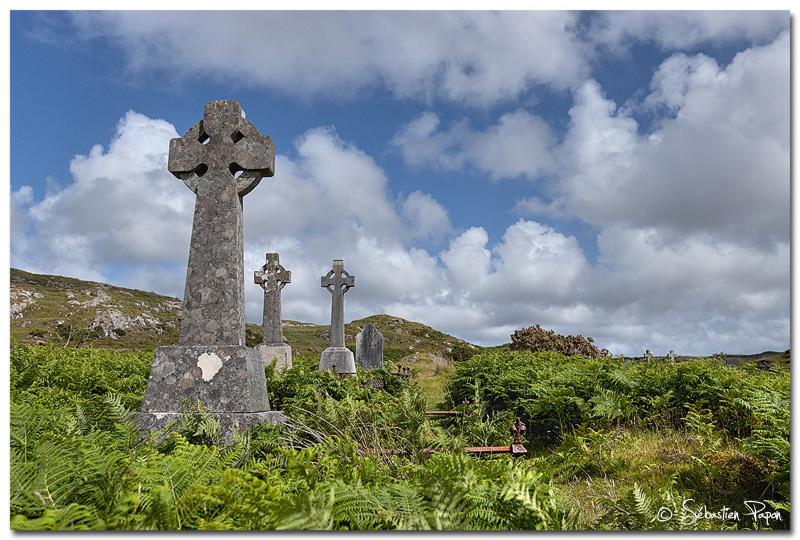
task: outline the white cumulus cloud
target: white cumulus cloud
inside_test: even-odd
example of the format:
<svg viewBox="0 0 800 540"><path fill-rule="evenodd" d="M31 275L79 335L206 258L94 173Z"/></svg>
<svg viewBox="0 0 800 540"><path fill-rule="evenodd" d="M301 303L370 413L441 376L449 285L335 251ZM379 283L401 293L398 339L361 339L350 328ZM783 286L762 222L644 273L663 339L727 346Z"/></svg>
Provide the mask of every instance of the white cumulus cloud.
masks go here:
<svg viewBox="0 0 800 540"><path fill-rule="evenodd" d="M555 130L531 106L485 112L497 118L477 130L469 120L443 121L432 109L399 128L392 145L410 165L445 170L477 169L491 179L528 178L532 187L516 207L525 217L507 225L500 239L493 241L480 221L455 231L446 206L425 191L397 194L374 158L327 126L309 130L294 141L294 151L276 157L276 173L244 198L246 276L262 266L265 252L278 252L293 281L283 291L283 317L325 324L329 317L330 294L318 284L334 259L343 259L357 286L346 295L347 320L384 312L420 321L469 340L493 344L506 342L514 329L538 323L562 333L590 335L615 353L641 354L646 347L658 353L754 352L788 344L790 175L789 122L789 33L774 38L776 19L760 16L752 31L739 32L738 14L724 31L704 21L705 36L758 41L723 67L709 56L677 51L656 69L647 95L620 107L589 74L585 43L575 39L575 14L462 13L330 14L324 25L318 13L218 14L215 25L206 25L208 13L122 13L75 15L86 32L102 33L128 46L131 67L177 71L179 75L210 74L286 91L348 93L382 85L396 96L434 98L487 107L541 84L565 91L572 100L566 124ZM195 195L165 169L169 139L179 135L170 123L130 112L120 120L114 139L73 158L71 183L38 193L26 185L11 193L12 266L182 295ZM679 13L653 28L650 15L635 14L628 32L619 30L625 14L610 17L597 42L620 43L649 29L657 43L669 49L681 39L700 40L689 27L681 34ZM247 279L246 319L258 323L262 312L262 289ZM580 239L560 225L571 219L582 221L590 232ZM212 47L223 36L235 36L241 48ZM320 41L301 39L293 31L317 29ZM646 128L639 120L646 114L655 118ZM532 59L531 50L552 52ZM265 19L276 32L263 32Z"/></svg>
<svg viewBox="0 0 800 540"><path fill-rule="evenodd" d="M573 12L373 11L264 11L258 12L236 11L217 12L197 11L121 11L113 12L76 12L72 17L83 38L105 37L124 49L131 72L156 71L175 79L198 75L276 89L296 95L354 96L360 90L383 87L399 98L442 99L484 106L518 96L534 83L565 89L588 74L585 46L573 31L579 14Z"/></svg>
<svg viewBox="0 0 800 540"><path fill-rule="evenodd" d="M493 125L482 131L473 131L466 120L459 121L445 130L439 129L440 120L436 114L431 112L424 113L402 127L390 143L400 153L407 164L416 167L431 167L444 170L458 170L466 167L486 171L493 180L523 176L532 178L551 169L553 164L551 155L555 145L555 138L550 128L541 118L523 110L505 114Z"/></svg>
<svg viewBox="0 0 800 540"><path fill-rule="evenodd" d="M756 43L773 39L777 33L789 29L789 11L756 11L752 10L728 11L717 10L709 11L621 11L600 12L589 24L588 35L593 42L610 47L614 51L620 52L633 42L652 42L666 50L680 50L694 47L701 44L725 42L735 40L745 40Z"/></svg>
<svg viewBox="0 0 800 540"><path fill-rule="evenodd" d="M190 191L166 170L166 152L170 138L178 136L173 126L162 120L153 120L130 110L118 123L116 136L105 150L101 145L94 146L87 155L77 155L70 164L73 182L59 191L50 191L38 202L32 201L33 193L25 187L18 190L25 193L26 217L32 233L25 239L12 243L12 265L89 279L99 279L108 275L110 265L147 263L155 260L169 264L186 259L193 207L193 197Z"/></svg>

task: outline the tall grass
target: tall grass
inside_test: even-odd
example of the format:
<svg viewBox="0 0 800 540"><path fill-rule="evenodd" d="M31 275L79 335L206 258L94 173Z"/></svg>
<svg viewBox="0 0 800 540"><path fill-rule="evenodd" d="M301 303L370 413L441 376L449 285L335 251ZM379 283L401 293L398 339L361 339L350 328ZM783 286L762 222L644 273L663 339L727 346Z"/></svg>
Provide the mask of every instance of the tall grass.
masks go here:
<svg viewBox="0 0 800 540"><path fill-rule="evenodd" d="M434 375L443 374L449 374L453 369L453 362L451 358L440 353L434 353L430 355L433 366Z"/></svg>

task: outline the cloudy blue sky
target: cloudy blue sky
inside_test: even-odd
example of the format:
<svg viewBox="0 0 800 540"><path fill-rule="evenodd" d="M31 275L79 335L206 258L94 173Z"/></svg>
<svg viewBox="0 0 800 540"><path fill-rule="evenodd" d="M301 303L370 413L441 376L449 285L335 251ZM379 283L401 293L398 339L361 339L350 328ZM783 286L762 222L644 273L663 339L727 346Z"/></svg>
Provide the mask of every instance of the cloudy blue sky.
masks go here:
<svg viewBox="0 0 800 540"><path fill-rule="evenodd" d="M169 142L202 118L204 102L219 99L239 100L250 121L276 143L276 173L244 198L246 276L262 266L265 252L277 251L293 279L283 290L284 318L328 324L331 295L318 284L334 258L342 258L357 284L346 294L345 320L383 313L404 317L486 346L507 342L513 330L536 323L564 334L584 334L618 355L667 354L751 353L790 347L790 44L788 12L147 12L13 12L10 18L10 265L33 272L66 275L182 297L195 194L165 169ZM246 280L247 321L260 322L262 290Z"/></svg>

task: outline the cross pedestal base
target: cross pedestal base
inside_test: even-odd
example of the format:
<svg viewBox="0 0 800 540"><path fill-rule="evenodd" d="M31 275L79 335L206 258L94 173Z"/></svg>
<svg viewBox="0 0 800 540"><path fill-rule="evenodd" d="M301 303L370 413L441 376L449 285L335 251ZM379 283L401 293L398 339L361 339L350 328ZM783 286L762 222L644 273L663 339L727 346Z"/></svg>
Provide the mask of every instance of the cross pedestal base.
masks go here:
<svg viewBox="0 0 800 540"><path fill-rule="evenodd" d="M262 411L264 412L241 413L212 412L211 416L219 420L220 428L220 437L225 444L229 444L233 438L234 427L240 431L246 431L255 425L264 422L270 424L279 425L286 422L286 416L280 411ZM147 413L140 412L135 414L139 425L140 438L146 438L149 432L162 430L171 422L178 419L182 413L163 413L159 412Z"/></svg>
<svg viewBox="0 0 800 540"><path fill-rule="evenodd" d="M240 431L245 431L257 424L264 422L275 425L279 425L284 423L288 420L282 411L265 411L263 412L242 412L238 413L220 412L214 412L210 414L220 421L221 435L222 441L227 444L231 442L234 427ZM141 438L146 438L149 432L162 430L171 422L179 418L182 413L174 412L138 412L136 416Z"/></svg>
<svg viewBox="0 0 800 540"><path fill-rule="evenodd" d="M336 373L349 372L356 372L356 367L353 353L347 347L330 347L322 351L319 367L319 370L330 370L335 366Z"/></svg>
<svg viewBox="0 0 800 540"><path fill-rule="evenodd" d="M260 352L264 366L270 365L275 360L275 370L280 371L292 368L292 350L290 345L284 343L276 344L268 344L263 343L256 345L255 350Z"/></svg>
<svg viewBox="0 0 800 540"><path fill-rule="evenodd" d="M240 429L246 429L259 422L283 423L285 416L280 411L270 411L262 354L252 348L236 345L218 345L157 347L138 420L141 431L163 428L180 415L185 399L189 405L199 400L211 415L220 419L224 439L229 440L231 427L238 425Z"/></svg>
<svg viewBox="0 0 800 540"><path fill-rule="evenodd" d="M201 401L210 412L258 412L270 410L262 357L255 349L237 345L210 345L188 346L175 346L157 347L142 405L141 412L180 412L183 400Z"/></svg>

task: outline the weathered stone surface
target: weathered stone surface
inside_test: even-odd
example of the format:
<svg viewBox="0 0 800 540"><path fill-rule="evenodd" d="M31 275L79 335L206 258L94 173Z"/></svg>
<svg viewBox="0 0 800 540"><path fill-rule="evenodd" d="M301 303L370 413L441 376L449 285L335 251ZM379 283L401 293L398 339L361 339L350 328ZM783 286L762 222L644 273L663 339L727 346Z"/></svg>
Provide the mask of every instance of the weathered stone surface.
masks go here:
<svg viewBox="0 0 800 540"><path fill-rule="evenodd" d="M356 339L356 352L355 359L359 367L367 369L379 369L383 367L383 337L373 323L369 323L364 326L362 331L357 334Z"/></svg>
<svg viewBox="0 0 800 540"><path fill-rule="evenodd" d="M221 438L224 443L230 443L232 438L232 431L234 427L242 431L249 429L254 425L263 422L274 424L283 424L288 418L280 411L264 411L260 412L218 412L213 415L220 420ZM159 431L166 427L169 423L178 419L181 413L177 412L138 412L137 418L141 432Z"/></svg>
<svg viewBox="0 0 800 540"><path fill-rule="evenodd" d="M128 316L118 309L111 308L106 311L97 311L97 314L91 322L89 328L101 328L104 336L110 337L112 339L119 339L118 330L126 331L132 328L145 328L158 334L163 333L160 320L147 311L143 312L135 317ZM166 322L165 326L172 324Z"/></svg>
<svg viewBox="0 0 800 540"><path fill-rule="evenodd" d="M335 366L336 373L349 373L356 372L356 366L353 353L347 347L330 347L322 351L319 367L320 370L330 370Z"/></svg>
<svg viewBox="0 0 800 540"><path fill-rule="evenodd" d="M211 413L226 412L257 412L270 410L261 354L251 348L233 345L216 345L157 347L142 405L141 412L180 412L183 399L201 401Z"/></svg>
<svg viewBox="0 0 800 540"><path fill-rule="evenodd" d="M337 372L348 372L355 371L355 363L352 352L345 348L344 317L344 294L351 288L355 286L355 278L344 271L343 260L333 260L333 269L321 278L321 286L331 292L332 298L330 337L331 346L322 352L319 369L324 370L330 369L332 365L336 365Z"/></svg>
<svg viewBox="0 0 800 540"><path fill-rule="evenodd" d="M17 287L12 285L10 289L10 298L11 302L10 311L10 319L16 319L23 318L24 314L23 310L27 307L35 303L37 299L40 299L44 297L41 293L33 292L23 288Z"/></svg>
<svg viewBox="0 0 800 540"><path fill-rule="evenodd" d="M281 291L286 284L291 282L291 272L286 270L279 264L279 253L266 253L266 264L259 270L254 273L254 282L264 288L264 302L262 332L262 344L279 345L285 343L282 331L281 310Z"/></svg>
<svg viewBox="0 0 800 540"><path fill-rule="evenodd" d="M255 349L261 355L264 366L271 364L274 360L276 362L275 367L276 371L280 371L292 368L292 348L287 344L266 344L262 343L257 345Z"/></svg>
<svg viewBox="0 0 800 540"><path fill-rule="evenodd" d="M197 195L195 208L179 341L180 345L245 344L242 197L254 188L263 176L273 176L275 151L271 138L261 134L245 117L243 110L236 101L214 101L206 104L203 119L188 130L184 136L170 141L168 169Z"/></svg>
<svg viewBox="0 0 800 540"><path fill-rule="evenodd" d="M91 300L81 303L82 307L98 306L106 304L113 302L113 299L104 289L100 288L95 291L95 298Z"/></svg>

